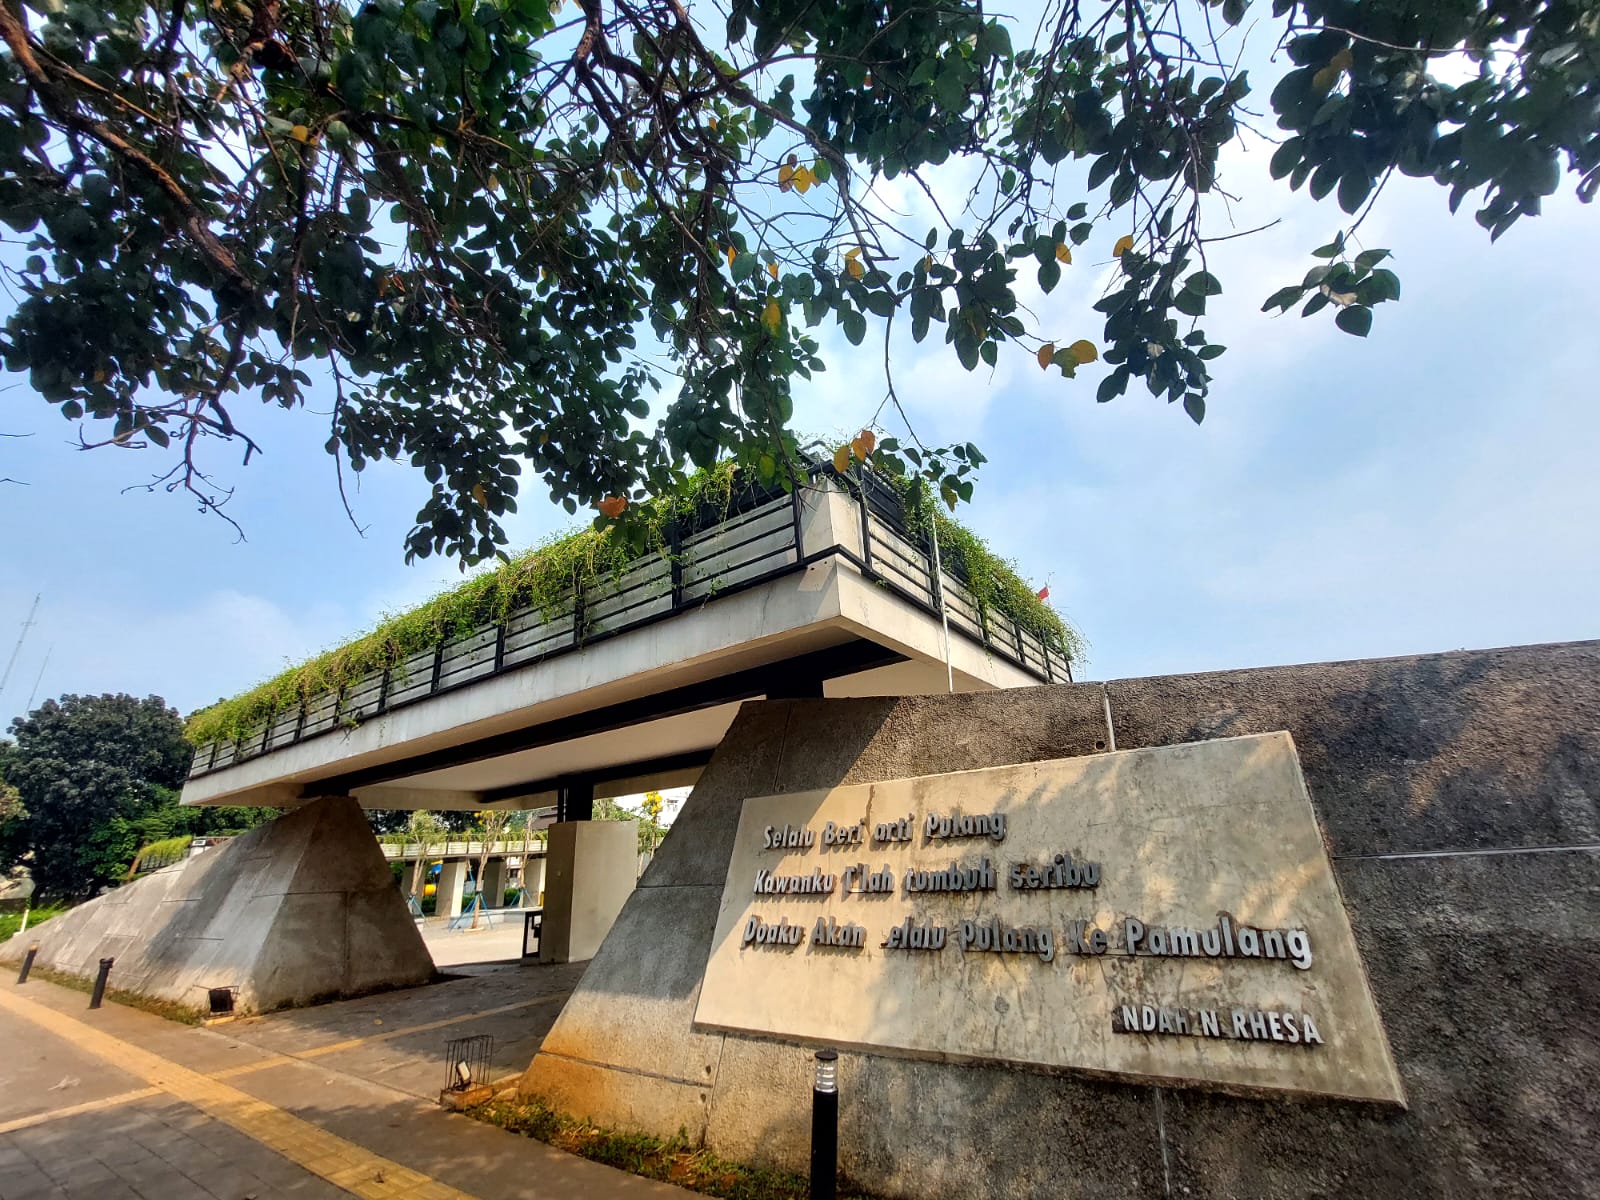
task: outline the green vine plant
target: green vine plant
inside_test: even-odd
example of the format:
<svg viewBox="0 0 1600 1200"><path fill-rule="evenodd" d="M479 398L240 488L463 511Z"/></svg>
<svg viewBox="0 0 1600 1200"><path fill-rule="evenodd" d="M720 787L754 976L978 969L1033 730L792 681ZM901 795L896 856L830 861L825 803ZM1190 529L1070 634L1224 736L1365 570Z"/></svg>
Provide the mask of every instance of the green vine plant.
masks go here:
<svg viewBox="0 0 1600 1200"><path fill-rule="evenodd" d="M994 613L1005 615L1048 648L1075 662L1082 662L1087 646L1080 633L1021 578L1014 564L996 555L981 538L953 519L938 511L933 484L923 475L890 475L882 476L900 498L909 528L927 540L936 532L944 572L965 578L986 630Z"/></svg>
<svg viewBox="0 0 1600 1200"><path fill-rule="evenodd" d="M256 726L317 697L338 692L366 676L388 668L403 683L406 660L490 624L505 623L513 613L532 606L547 623L571 612L575 595L619 576L627 565L650 553L671 559L669 526L680 520L717 520L733 503L738 466L730 460L692 475L681 487L635 507L629 521L558 535L403 613L388 617L369 633L285 671L245 693L198 711L189 718L185 734L194 745L239 739Z"/></svg>
<svg viewBox="0 0 1600 1200"><path fill-rule="evenodd" d="M643 556L672 560L671 529L673 523L720 524L753 473L730 459L693 474L682 487L633 506L625 522L608 514L593 527L553 538L404 613L388 617L373 631L286 671L240 695L198 711L189 718L185 734L195 746L240 739L249 731L318 697L339 692L374 672L389 670L402 682L406 660L491 624L504 624L514 613L532 607L548 622L571 613L575 596L615 580ZM991 613L1002 612L1053 650L1076 660L1083 651L1083 639L1019 577L1015 569L959 523L938 512L925 477L884 475L904 504L909 527L926 535L936 522L945 569L966 578L986 625Z"/></svg>

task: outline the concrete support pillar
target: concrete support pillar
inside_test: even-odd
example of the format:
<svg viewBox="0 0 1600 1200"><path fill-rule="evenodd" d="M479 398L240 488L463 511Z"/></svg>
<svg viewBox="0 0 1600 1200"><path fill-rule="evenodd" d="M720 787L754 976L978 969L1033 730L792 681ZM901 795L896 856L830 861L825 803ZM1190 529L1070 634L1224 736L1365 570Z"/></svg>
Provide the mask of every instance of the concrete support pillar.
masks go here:
<svg viewBox="0 0 1600 1200"><path fill-rule="evenodd" d="M537 907L541 905L546 882L546 856L542 853L537 856L530 855L524 858L523 873L523 887L526 893L528 907Z"/></svg>
<svg viewBox="0 0 1600 1200"><path fill-rule="evenodd" d="M635 885L637 874L637 823L630 821L602 821L582 820L558 823L550 827L545 886L545 899L539 958L541 962L571 962L592 959Z"/></svg>
<svg viewBox="0 0 1600 1200"><path fill-rule="evenodd" d="M488 859L484 869L484 877L480 884L480 889L486 907L498 908L503 906L508 870L504 856Z"/></svg>
<svg viewBox="0 0 1600 1200"><path fill-rule="evenodd" d="M469 872L469 865L465 859L444 860L441 869L435 895L435 914L441 916L456 917L462 910L464 886Z"/></svg>
<svg viewBox="0 0 1600 1200"><path fill-rule="evenodd" d="M561 780L557 786L557 822L567 822L592 820L595 800L593 781L582 777L572 777Z"/></svg>

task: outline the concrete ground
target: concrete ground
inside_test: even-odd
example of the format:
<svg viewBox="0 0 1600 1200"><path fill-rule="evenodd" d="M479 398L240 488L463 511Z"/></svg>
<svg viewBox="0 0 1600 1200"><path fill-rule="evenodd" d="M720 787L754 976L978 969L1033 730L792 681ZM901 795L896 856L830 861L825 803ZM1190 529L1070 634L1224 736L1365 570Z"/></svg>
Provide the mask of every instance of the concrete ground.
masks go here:
<svg viewBox="0 0 1600 1200"><path fill-rule="evenodd" d="M486 923L478 929L448 930L448 920L441 918L428 918L420 927L425 944L438 968L448 971L456 967L473 964L496 962L517 962L521 960L524 922L522 910L492 910L489 916L492 924Z"/></svg>
<svg viewBox="0 0 1600 1200"><path fill-rule="evenodd" d="M612 1196L664 1200L690 1193L625 1174L439 1109L435 1101L445 1075L444 1042L451 1037L487 1032L496 1038L495 1077L508 1078L524 1067L584 969L582 965L546 967L501 964L462 967L444 984L201 1028L185 1026L112 1003L89 1012L86 995L35 979L20 987L9 977L0 986L0 1200L258 1200L355 1196L451 1200Z"/></svg>

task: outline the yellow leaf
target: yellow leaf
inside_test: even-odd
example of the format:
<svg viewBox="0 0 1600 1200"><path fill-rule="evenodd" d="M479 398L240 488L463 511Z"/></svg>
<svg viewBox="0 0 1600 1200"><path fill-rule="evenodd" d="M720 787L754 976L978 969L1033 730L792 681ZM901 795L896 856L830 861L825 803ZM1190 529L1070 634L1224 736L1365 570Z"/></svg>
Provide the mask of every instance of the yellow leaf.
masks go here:
<svg viewBox="0 0 1600 1200"><path fill-rule="evenodd" d="M492 192L498 192L500 185L497 175L492 174L488 177L487 184L487 188Z"/></svg>
<svg viewBox="0 0 1600 1200"><path fill-rule="evenodd" d="M850 442L850 449L856 460L864 462L868 453L863 442L859 436Z"/></svg>
<svg viewBox="0 0 1600 1200"><path fill-rule="evenodd" d="M1047 342L1041 346L1037 353L1037 358L1041 369L1048 369L1054 359L1055 347L1053 342Z"/></svg>
<svg viewBox="0 0 1600 1200"><path fill-rule="evenodd" d="M630 169L624 169L621 173L621 179L625 186L631 191L636 191L640 189L641 185L641 181L634 171Z"/></svg>
<svg viewBox="0 0 1600 1200"><path fill-rule="evenodd" d="M858 436L858 439L864 446L868 455L872 453L875 449L876 443L876 435L871 429L863 429ZM865 458L866 454L861 456Z"/></svg>
<svg viewBox="0 0 1600 1200"><path fill-rule="evenodd" d="M780 187L786 187L791 184L795 173L795 169L792 165L785 163L779 167L777 176Z"/></svg>
<svg viewBox="0 0 1600 1200"><path fill-rule="evenodd" d="M726 254L728 266L731 268L733 266L737 253L736 248L731 244L727 249Z"/></svg>
<svg viewBox="0 0 1600 1200"><path fill-rule="evenodd" d="M718 119L714 116L710 116L708 119L708 127L714 131L718 129Z"/></svg>
<svg viewBox="0 0 1600 1200"><path fill-rule="evenodd" d="M482 483L474 486L471 492L472 497L479 507L486 507L487 500L486 493Z"/></svg>
<svg viewBox="0 0 1600 1200"><path fill-rule="evenodd" d="M628 502L626 498L621 496L614 496L601 499L595 506L604 516L613 519L617 519L626 508Z"/></svg>
<svg viewBox="0 0 1600 1200"><path fill-rule="evenodd" d="M794 169L792 180L794 188L803 194L817 181L810 168L806 166L801 166Z"/></svg>
<svg viewBox="0 0 1600 1200"><path fill-rule="evenodd" d="M762 322L769 332L776 334L782 323L782 312L776 300L769 300L764 308L762 316Z"/></svg>
<svg viewBox="0 0 1600 1200"><path fill-rule="evenodd" d="M1353 63L1353 55L1350 47L1346 46L1336 53L1330 61L1330 65L1342 72L1351 70Z"/></svg>
<svg viewBox="0 0 1600 1200"><path fill-rule="evenodd" d="M1319 92L1327 92L1338 82L1341 73L1338 68L1330 64L1320 69L1314 74L1312 82L1313 88Z"/></svg>
<svg viewBox="0 0 1600 1200"><path fill-rule="evenodd" d="M861 279L865 273L865 266L857 259L853 258L849 258L846 263L846 269L848 274L854 279Z"/></svg>
<svg viewBox="0 0 1600 1200"><path fill-rule="evenodd" d="M309 135L309 128L301 123L293 126L290 132L290 136L295 140L303 143L307 142Z"/></svg>
<svg viewBox="0 0 1600 1200"><path fill-rule="evenodd" d="M1055 250L1055 256L1058 261L1064 264L1071 264L1072 260L1072 254L1070 248L1064 243L1057 243Z"/></svg>
<svg viewBox="0 0 1600 1200"><path fill-rule="evenodd" d="M838 448L833 455L833 465L836 471L841 474L847 472L850 464L850 448L847 444Z"/></svg>
<svg viewBox="0 0 1600 1200"><path fill-rule="evenodd" d="M1081 339L1071 344L1068 348L1068 352L1075 361L1080 364L1089 364L1098 358L1098 350L1089 340Z"/></svg>
<svg viewBox="0 0 1600 1200"><path fill-rule="evenodd" d="M768 271L770 276L775 280L779 278L779 268L777 263L773 262L768 264Z"/></svg>
<svg viewBox="0 0 1600 1200"><path fill-rule="evenodd" d="M923 259L923 267L925 272L930 271L934 265L933 256L929 255Z"/></svg>
<svg viewBox="0 0 1600 1200"><path fill-rule="evenodd" d="M862 251L861 247L858 246L846 251L845 256L847 260L853 259L861 255Z"/></svg>
<svg viewBox="0 0 1600 1200"><path fill-rule="evenodd" d="M1123 254L1132 249L1134 242L1133 235L1129 234L1118 239L1114 246L1113 253L1114 257L1120 258Z"/></svg>

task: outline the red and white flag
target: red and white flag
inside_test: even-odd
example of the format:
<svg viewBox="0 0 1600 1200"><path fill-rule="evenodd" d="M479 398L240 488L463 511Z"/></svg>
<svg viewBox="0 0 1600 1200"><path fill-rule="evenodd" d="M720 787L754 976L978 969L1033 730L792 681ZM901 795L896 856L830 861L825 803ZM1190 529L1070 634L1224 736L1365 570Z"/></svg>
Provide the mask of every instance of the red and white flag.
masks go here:
<svg viewBox="0 0 1600 1200"><path fill-rule="evenodd" d="M1049 587L1048 584L1037 592L1037 600L1044 601L1049 598Z"/></svg>

